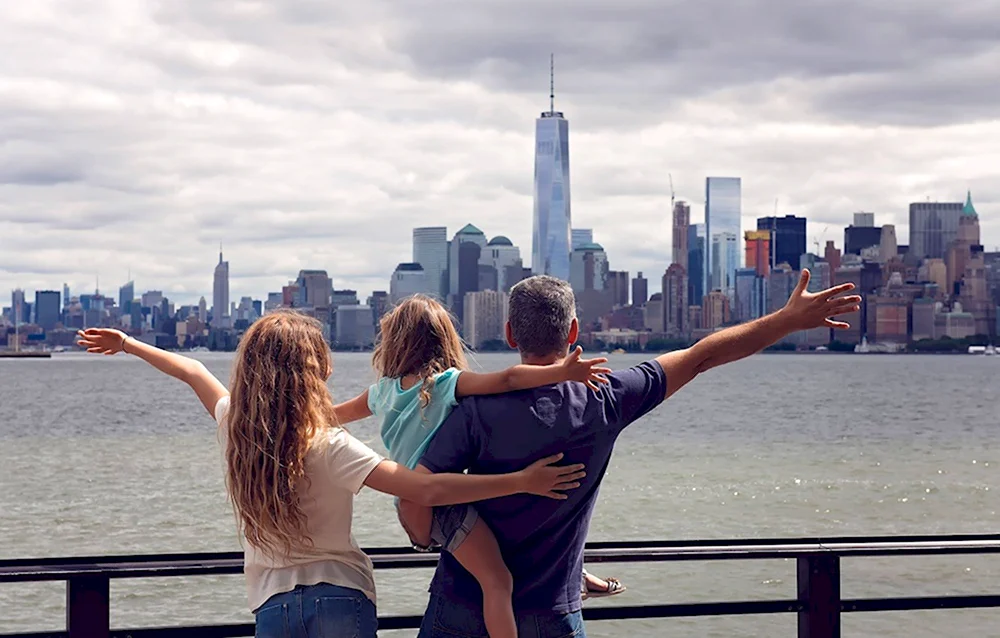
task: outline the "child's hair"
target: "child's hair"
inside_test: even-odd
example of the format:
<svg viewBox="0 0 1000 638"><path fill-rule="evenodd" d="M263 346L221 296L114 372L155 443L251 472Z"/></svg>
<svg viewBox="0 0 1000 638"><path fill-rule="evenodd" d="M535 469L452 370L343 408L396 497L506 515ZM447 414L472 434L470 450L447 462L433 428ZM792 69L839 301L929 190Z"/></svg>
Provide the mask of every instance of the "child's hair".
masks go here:
<svg viewBox="0 0 1000 638"><path fill-rule="evenodd" d="M398 378L413 374L422 380L420 394L422 405L426 407L430 401L433 376L450 368L468 369L465 347L456 329L450 314L439 302L428 296L418 294L405 299L381 319L380 326L380 335L373 354L373 367L380 377Z"/></svg>
<svg viewBox="0 0 1000 638"><path fill-rule="evenodd" d="M318 322L304 315L286 311L268 314L250 326L240 342L230 383L231 398L228 416L227 487L241 530L252 545L273 556L278 549L287 553L308 550L313 544L306 531L306 521L299 504L300 481L305 479L304 461L313 437L326 428L337 425L333 404L326 382L332 372L332 358Z"/></svg>

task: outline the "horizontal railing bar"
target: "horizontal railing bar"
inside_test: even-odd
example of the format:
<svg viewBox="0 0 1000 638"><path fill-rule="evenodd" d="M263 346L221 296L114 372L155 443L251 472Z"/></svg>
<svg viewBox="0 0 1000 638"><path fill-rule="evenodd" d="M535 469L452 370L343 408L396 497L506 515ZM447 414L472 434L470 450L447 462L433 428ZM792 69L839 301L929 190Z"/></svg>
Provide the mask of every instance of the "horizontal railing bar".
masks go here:
<svg viewBox="0 0 1000 638"><path fill-rule="evenodd" d="M765 614L798 613L802 608L801 603L795 599L723 602L683 603L637 606L598 607L584 609L584 618L589 621L718 616L735 616ZM1000 607L1000 596L937 596L933 597L902 597L879 599L856 599L843 601L841 605L842 612L877 612ZM112 630L110 638L184 638L194 635L206 638L227 638L252 636L255 630L252 623ZM422 617L411 615L383 617L379 619L379 630L418 628ZM63 631L10 634L0 634L4 638L66 638L67 633Z"/></svg>
<svg viewBox="0 0 1000 638"><path fill-rule="evenodd" d="M682 561L786 559L814 553L833 553L843 557L1000 553L1000 534L987 537L969 538L940 537L936 540L889 542L789 541L769 544L761 543L674 545L663 542L617 544L597 543L588 545L585 555L587 562L649 562ZM117 556L81 558L0 561L0 582L15 582L65 580L78 576L100 574L113 578L143 578L176 576L237 574L243 572L243 557L241 553L220 553ZM376 548L368 551L375 566L384 569L434 567L438 556L414 552L407 548Z"/></svg>

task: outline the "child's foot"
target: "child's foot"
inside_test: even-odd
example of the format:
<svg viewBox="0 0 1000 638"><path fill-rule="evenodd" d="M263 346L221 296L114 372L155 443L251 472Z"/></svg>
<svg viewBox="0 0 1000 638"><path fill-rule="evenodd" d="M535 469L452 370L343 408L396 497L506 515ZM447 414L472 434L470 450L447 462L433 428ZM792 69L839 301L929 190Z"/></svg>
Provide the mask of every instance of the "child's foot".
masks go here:
<svg viewBox="0 0 1000 638"><path fill-rule="evenodd" d="M604 579L595 576L584 570L582 580L582 590L581 594L583 599L605 597L619 594L625 591L626 587L617 579L611 577Z"/></svg>

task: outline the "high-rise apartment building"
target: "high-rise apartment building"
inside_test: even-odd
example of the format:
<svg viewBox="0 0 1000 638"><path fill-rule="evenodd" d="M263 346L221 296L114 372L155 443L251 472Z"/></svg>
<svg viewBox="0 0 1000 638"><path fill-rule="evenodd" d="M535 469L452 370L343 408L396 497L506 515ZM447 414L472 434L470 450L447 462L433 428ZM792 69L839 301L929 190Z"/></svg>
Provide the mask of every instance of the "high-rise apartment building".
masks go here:
<svg viewBox="0 0 1000 638"><path fill-rule="evenodd" d="M449 292L448 270L449 262L449 246L447 236L447 228L442 226L414 228L412 232L412 263L417 263L421 265L428 281L428 286L425 293L436 297L441 300L446 300Z"/></svg>
<svg viewBox="0 0 1000 638"><path fill-rule="evenodd" d="M707 177L706 182L705 213L706 256L705 282L704 290L712 290L715 274L711 266L716 263L725 265L729 270L718 275L719 283L727 280L731 282L735 280L735 270L740 267L738 240L742 237L741 218L742 213L741 202L741 179L737 177ZM736 256L734 260L724 259L720 261L713 256L715 237L727 232L737 239L733 247ZM727 244L725 240L721 245L725 248Z"/></svg>
<svg viewBox="0 0 1000 638"><path fill-rule="evenodd" d="M763 217L757 219L757 230L770 232L772 236L770 248L770 256L772 266L782 263L787 263L795 270L799 264L800 257L807 252L806 218L792 215L787 215L782 217Z"/></svg>
<svg viewBox="0 0 1000 638"><path fill-rule="evenodd" d="M690 221L690 205L683 201L679 201L675 203L672 213L672 246L671 263L677 263L687 268L687 263L689 256L688 240Z"/></svg>
<svg viewBox="0 0 1000 638"><path fill-rule="evenodd" d="M679 339L686 338L689 333L688 322L688 279L686 271L682 265L674 263L667 268L662 279L663 330L668 337Z"/></svg>
<svg viewBox="0 0 1000 638"><path fill-rule="evenodd" d="M575 250L583 245L593 243L593 230L589 228L571 228L571 250Z"/></svg>
<svg viewBox="0 0 1000 638"><path fill-rule="evenodd" d="M960 219L964 206L961 202L946 203L930 202L911 203L909 207L909 254L918 259L929 258L945 259L948 245L956 238Z"/></svg>
<svg viewBox="0 0 1000 638"><path fill-rule="evenodd" d="M215 268L213 286L213 311L212 326L218 329L229 328L230 297L229 274L229 263L223 259L223 254L220 249L219 258L219 262Z"/></svg>
<svg viewBox="0 0 1000 638"><path fill-rule="evenodd" d="M643 277L643 273L639 272L636 277L632 279L632 305L639 307L643 306L647 303L648 297L648 280Z"/></svg>
<svg viewBox="0 0 1000 638"><path fill-rule="evenodd" d="M568 281L570 274L571 232L571 207L569 161L568 123L563 114L554 110L554 79L550 84L550 109L536 120L532 249L532 269L535 274L546 274Z"/></svg>

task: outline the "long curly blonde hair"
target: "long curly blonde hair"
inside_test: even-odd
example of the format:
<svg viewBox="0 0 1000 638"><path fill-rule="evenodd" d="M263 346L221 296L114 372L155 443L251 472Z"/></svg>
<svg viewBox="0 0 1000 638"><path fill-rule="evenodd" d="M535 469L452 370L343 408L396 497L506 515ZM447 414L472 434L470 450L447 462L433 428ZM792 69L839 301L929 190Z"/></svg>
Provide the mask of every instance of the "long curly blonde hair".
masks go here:
<svg viewBox="0 0 1000 638"><path fill-rule="evenodd" d="M270 555L307 551L312 546L299 500L305 475L305 457L315 436L326 428L337 426L333 403L326 382L332 372L332 358L318 321L290 311L269 314L252 324L243 337L237 351L230 386L231 399L227 422L229 444L226 453L228 491L241 531L250 544Z"/></svg>
<svg viewBox="0 0 1000 638"><path fill-rule="evenodd" d="M383 317L380 323L380 333L373 355L373 366L379 377L398 378L410 375L416 376L421 382L420 396L423 408L429 404L434 375L451 368L467 371L468 365L465 348L449 312L436 299L418 294L405 299Z"/></svg>

